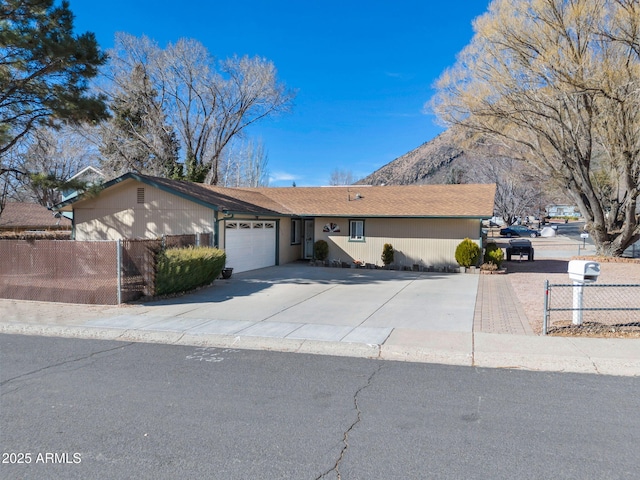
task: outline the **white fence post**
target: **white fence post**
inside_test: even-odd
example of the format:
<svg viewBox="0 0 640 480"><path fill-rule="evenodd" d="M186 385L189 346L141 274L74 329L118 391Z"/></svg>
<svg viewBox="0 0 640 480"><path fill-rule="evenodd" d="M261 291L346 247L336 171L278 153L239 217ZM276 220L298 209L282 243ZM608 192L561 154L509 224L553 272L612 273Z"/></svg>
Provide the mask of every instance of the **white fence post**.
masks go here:
<svg viewBox="0 0 640 480"><path fill-rule="evenodd" d="M584 284L581 282L577 282L573 281L573 310L572 323L575 325L582 325L583 321L583 290Z"/></svg>

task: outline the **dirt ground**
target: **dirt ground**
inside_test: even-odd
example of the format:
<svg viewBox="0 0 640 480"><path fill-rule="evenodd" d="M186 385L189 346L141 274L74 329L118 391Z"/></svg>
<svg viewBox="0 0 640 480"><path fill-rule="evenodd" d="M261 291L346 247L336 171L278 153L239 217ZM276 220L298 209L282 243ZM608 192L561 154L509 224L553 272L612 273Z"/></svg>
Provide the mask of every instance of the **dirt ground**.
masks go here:
<svg viewBox="0 0 640 480"><path fill-rule="evenodd" d="M544 306L544 290L545 280L549 280L550 284L566 284L571 283L567 273L569 259L558 260L541 258L533 262L523 261L504 262L502 267L506 267L508 276L516 295L527 315L533 331L537 334L541 334ZM570 322L552 323L553 327L548 334L554 335L640 338L640 322L623 322L622 324L613 322L586 322L581 326L575 326ZM622 259L624 263L617 263L600 260L589 256L590 260L600 261L601 271L597 284L640 284L640 260L631 261ZM635 318L640 318L640 313Z"/></svg>

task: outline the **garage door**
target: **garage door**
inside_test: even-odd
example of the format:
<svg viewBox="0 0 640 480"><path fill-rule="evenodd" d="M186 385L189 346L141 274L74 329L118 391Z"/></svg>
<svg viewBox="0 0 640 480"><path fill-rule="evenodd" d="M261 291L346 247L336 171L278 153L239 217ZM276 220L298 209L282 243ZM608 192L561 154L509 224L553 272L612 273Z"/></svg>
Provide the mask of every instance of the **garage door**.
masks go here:
<svg viewBox="0 0 640 480"><path fill-rule="evenodd" d="M227 258L226 265L233 268L234 272L242 272L276 265L276 221L227 221L225 227L225 250Z"/></svg>

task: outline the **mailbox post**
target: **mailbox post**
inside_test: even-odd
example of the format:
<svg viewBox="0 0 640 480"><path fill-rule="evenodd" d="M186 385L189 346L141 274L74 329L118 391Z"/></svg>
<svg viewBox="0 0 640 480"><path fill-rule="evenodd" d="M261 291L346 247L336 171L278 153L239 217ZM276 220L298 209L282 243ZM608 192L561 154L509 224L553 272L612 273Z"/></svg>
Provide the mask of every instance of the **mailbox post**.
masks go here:
<svg viewBox="0 0 640 480"><path fill-rule="evenodd" d="M571 280L573 280L573 325L582 325L583 310L583 287L585 283L595 283L600 273L600 264L597 262L582 260L573 260L569 262L568 273Z"/></svg>

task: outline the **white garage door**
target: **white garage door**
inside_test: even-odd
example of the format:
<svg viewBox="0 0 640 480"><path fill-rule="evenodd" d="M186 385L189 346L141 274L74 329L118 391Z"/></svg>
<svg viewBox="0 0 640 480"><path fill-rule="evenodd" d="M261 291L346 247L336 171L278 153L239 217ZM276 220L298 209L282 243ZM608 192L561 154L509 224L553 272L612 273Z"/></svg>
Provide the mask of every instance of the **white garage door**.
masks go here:
<svg viewBox="0 0 640 480"><path fill-rule="evenodd" d="M225 227L225 239L226 265L234 269L234 273L257 269L275 265L276 261L276 221L227 221Z"/></svg>

